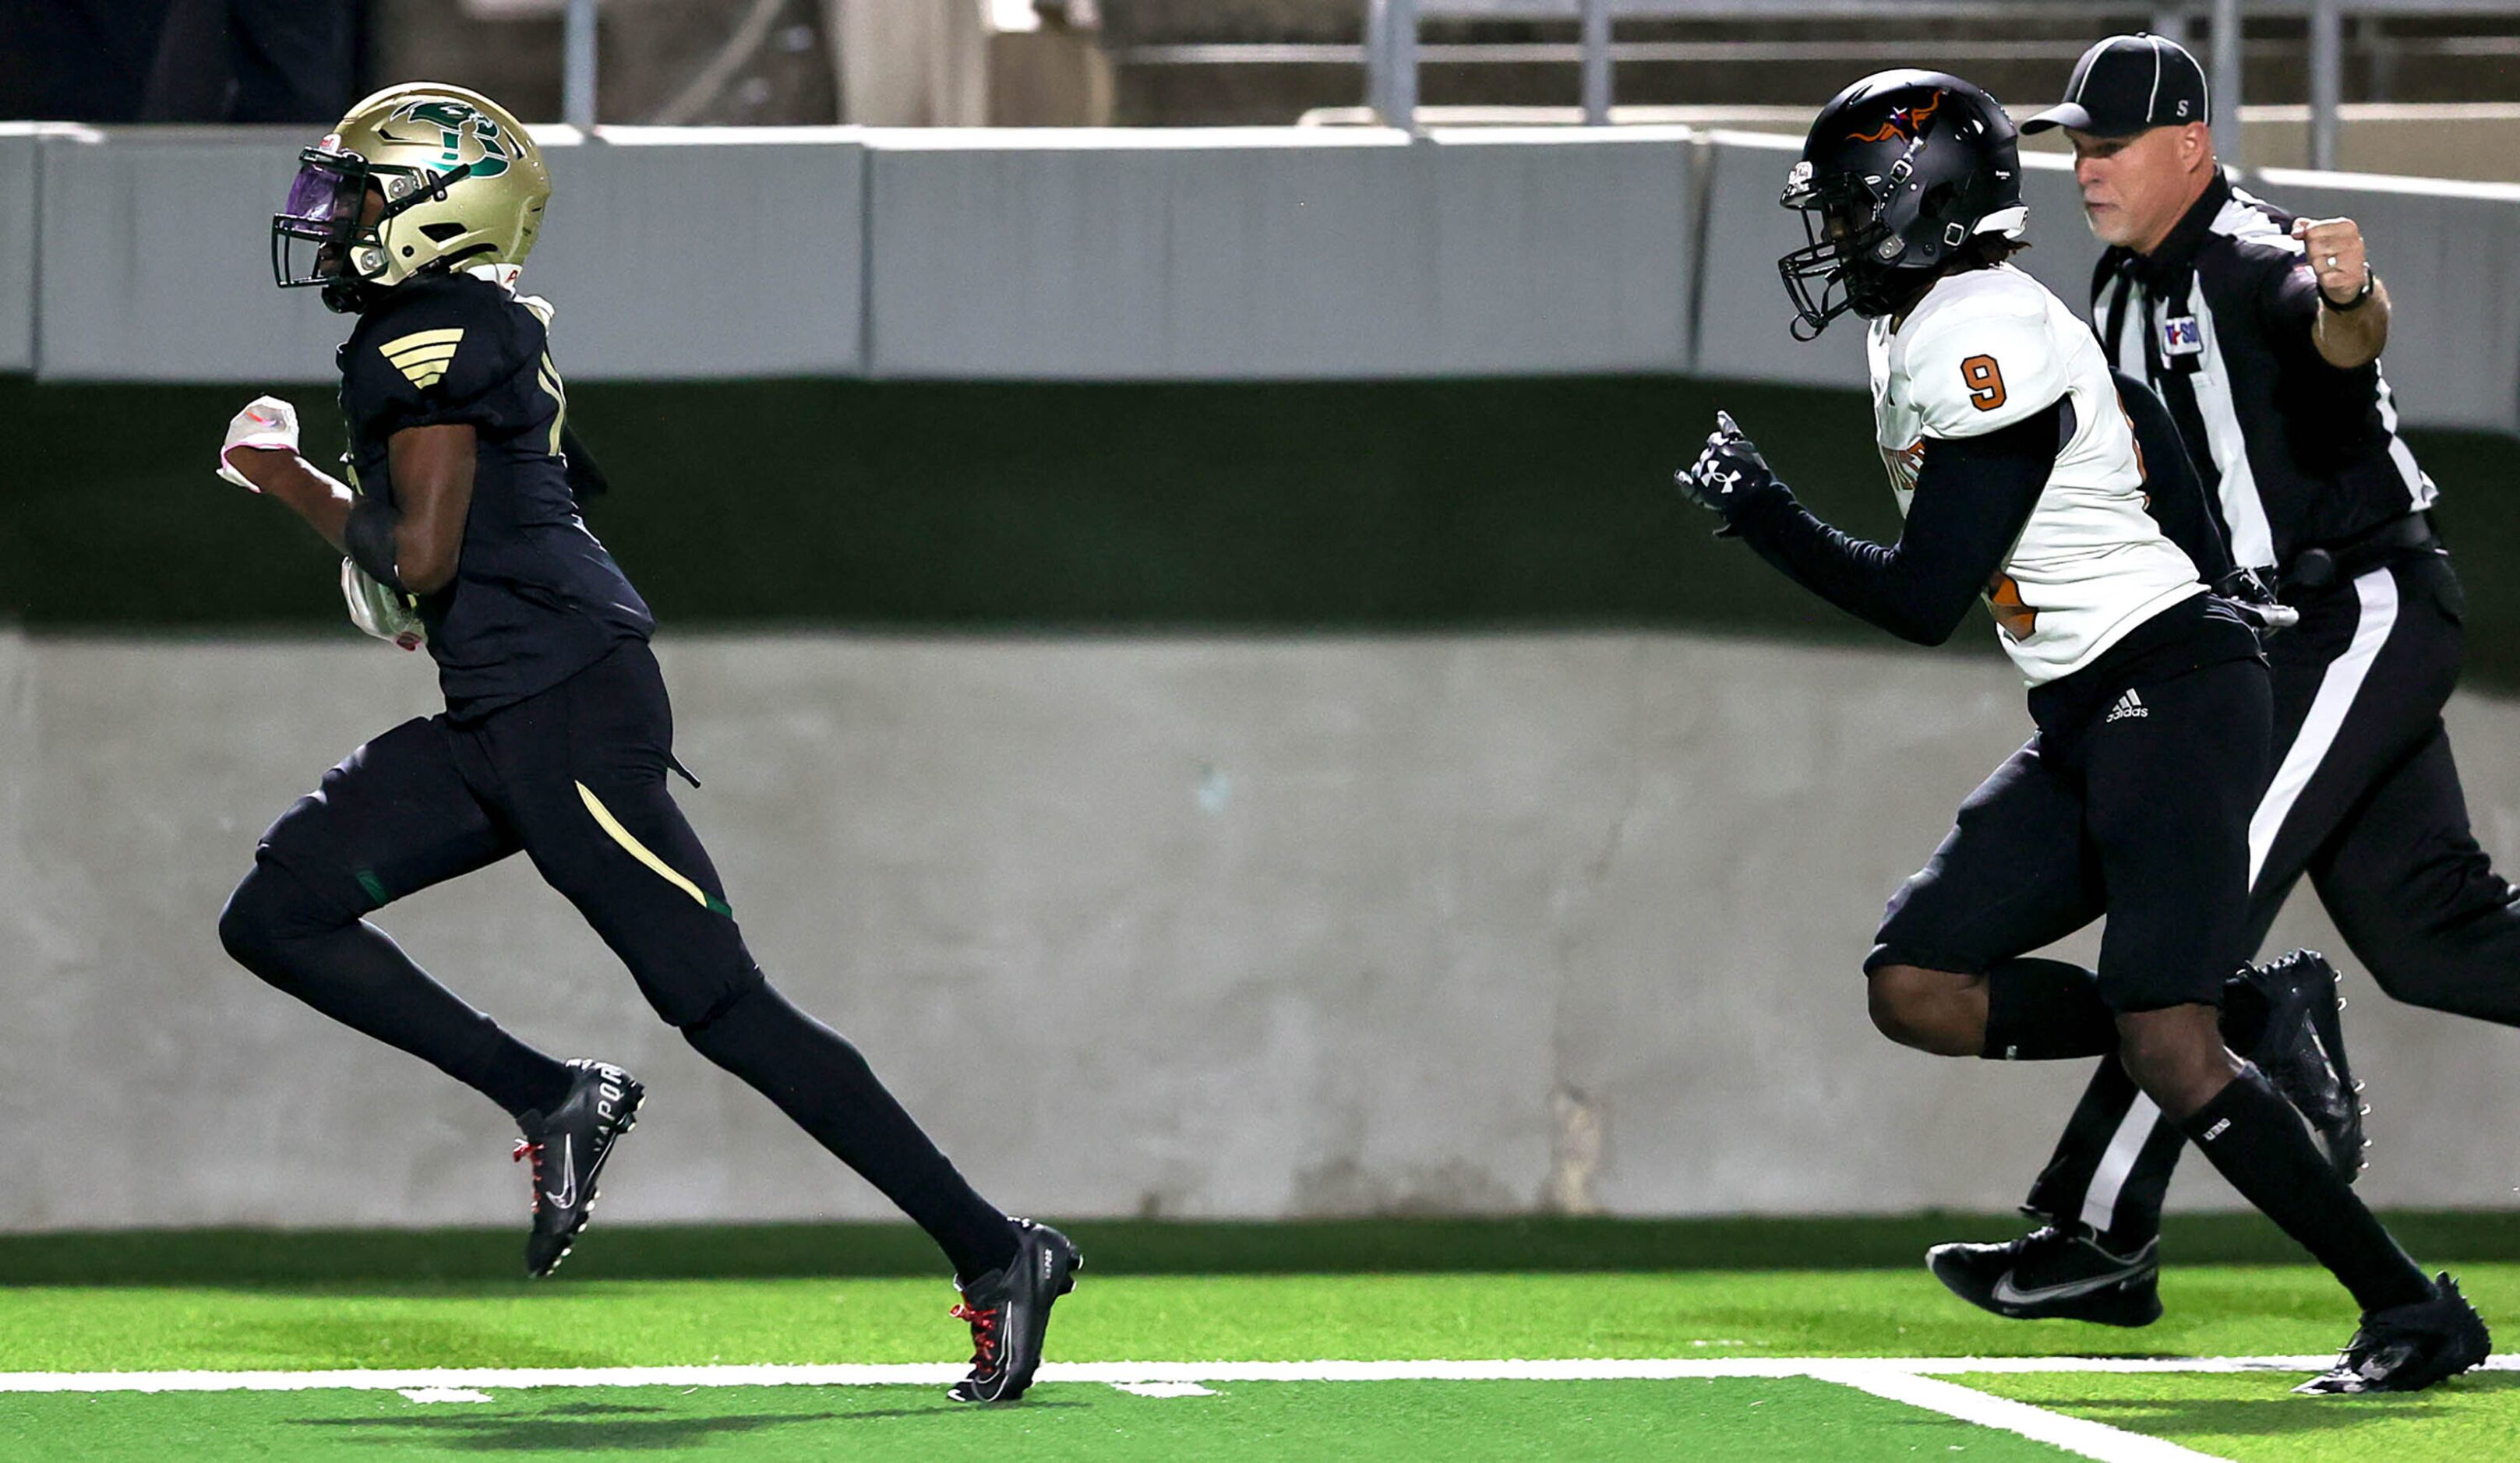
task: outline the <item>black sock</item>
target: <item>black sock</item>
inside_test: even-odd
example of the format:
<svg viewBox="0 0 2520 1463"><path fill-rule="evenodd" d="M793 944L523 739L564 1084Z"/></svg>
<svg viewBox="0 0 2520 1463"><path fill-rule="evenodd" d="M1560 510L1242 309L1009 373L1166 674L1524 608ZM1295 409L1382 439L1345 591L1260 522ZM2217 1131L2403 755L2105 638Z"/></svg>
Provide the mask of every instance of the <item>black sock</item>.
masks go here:
<svg viewBox="0 0 2520 1463"><path fill-rule="evenodd" d="M706 1057L761 1091L822 1144L885 1195L934 1239L966 1282L1012 1263L1017 1250L1011 1220L979 1196L877 1078L858 1050L837 1033L807 1015L765 983L703 1022L685 1029L686 1039Z"/></svg>
<svg viewBox="0 0 2520 1463"><path fill-rule="evenodd" d="M2121 1040L2113 1011L2098 997L2095 976L2077 965L2041 957L2017 957L1988 969L1988 1015L1983 1054L1987 1059L2038 1061L2100 1055L2116 1051Z"/></svg>
<svg viewBox="0 0 2520 1463"><path fill-rule="evenodd" d="M2429 1300L2433 1292L2426 1276L2318 1152L2297 1112L2252 1064L2181 1127L2230 1184L2334 1274L2366 1312Z"/></svg>
<svg viewBox="0 0 2520 1463"><path fill-rule="evenodd" d="M232 955L268 983L345 1025L428 1062L517 1115L558 1103L566 1093L570 1076L564 1064L520 1042L420 969L382 931L365 921L326 924L312 912L318 908L293 877L275 865L263 864L240 886L220 919L221 938Z"/></svg>

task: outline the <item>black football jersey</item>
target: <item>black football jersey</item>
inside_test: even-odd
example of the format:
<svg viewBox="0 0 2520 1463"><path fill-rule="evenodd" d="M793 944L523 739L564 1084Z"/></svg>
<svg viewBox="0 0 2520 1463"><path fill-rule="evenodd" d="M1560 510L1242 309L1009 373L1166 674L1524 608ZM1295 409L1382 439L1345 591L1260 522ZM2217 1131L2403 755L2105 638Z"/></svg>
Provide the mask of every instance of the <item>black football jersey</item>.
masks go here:
<svg viewBox="0 0 2520 1463"><path fill-rule="evenodd" d="M473 718L547 689L599 659L622 640L646 639L654 627L650 609L579 515L562 448L565 391L549 350L544 321L496 284L471 275L421 277L389 289L364 313L338 354L355 487L392 497L386 445L398 430L438 424L471 423L479 439L476 470L456 577L449 586L417 601L451 715Z"/></svg>

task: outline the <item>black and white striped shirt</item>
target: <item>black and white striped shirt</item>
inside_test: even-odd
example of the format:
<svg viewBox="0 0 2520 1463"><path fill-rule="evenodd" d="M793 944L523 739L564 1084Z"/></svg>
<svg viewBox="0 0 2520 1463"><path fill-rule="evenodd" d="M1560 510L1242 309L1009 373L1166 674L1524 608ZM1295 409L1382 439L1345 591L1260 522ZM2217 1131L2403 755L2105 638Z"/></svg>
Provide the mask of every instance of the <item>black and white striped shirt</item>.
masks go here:
<svg viewBox="0 0 2520 1463"><path fill-rule="evenodd" d="M2218 508L2234 562L2252 566L2283 565L2304 548L2342 542L2433 503L2437 491L2398 433L2398 413L2379 363L2340 371L2318 355L2312 333L2318 308L2317 280L2290 229L2295 217L2217 177L2158 248L2146 256L2114 246L2101 257L2093 277L2093 323L2114 366L2160 391Z"/></svg>

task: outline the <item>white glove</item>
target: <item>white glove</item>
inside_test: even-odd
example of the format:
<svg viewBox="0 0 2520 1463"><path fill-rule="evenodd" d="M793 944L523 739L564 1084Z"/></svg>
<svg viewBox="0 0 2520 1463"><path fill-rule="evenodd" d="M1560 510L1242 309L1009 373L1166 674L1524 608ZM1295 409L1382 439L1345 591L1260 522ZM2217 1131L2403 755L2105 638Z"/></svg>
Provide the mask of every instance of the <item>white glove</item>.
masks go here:
<svg viewBox="0 0 2520 1463"><path fill-rule="evenodd" d="M425 628L406 598L361 570L352 559L343 557L340 584L350 619L364 634L392 643L407 651L418 649L425 642Z"/></svg>
<svg viewBox="0 0 2520 1463"><path fill-rule="evenodd" d="M241 448L296 452L298 448L298 423L293 407L287 401L268 395L255 398L235 416L229 423L216 469L220 477L251 492L260 490L232 465L227 454Z"/></svg>

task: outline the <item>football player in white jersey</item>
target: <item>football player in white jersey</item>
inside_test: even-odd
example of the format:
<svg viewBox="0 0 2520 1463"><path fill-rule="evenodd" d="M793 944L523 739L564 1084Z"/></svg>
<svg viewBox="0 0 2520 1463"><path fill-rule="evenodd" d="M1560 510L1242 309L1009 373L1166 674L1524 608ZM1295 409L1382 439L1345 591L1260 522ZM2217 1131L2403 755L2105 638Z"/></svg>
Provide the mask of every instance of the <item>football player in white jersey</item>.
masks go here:
<svg viewBox="0 0 2520 1463"><path fill-rule="evenodd" d="M1950 74L1897 69L1857 81L1820 112L1782 199L1805 218L1811 244L1778 261L1805 339L1850 309L1867 320L1876 435L1907 523L1895 547L1853 540L1806 511L1728 416L1681 483L1763 557L1830 602L1915 643L1943 643L1983 596L2004 649L2025 678L2036 734L1966 800L1941 848L1893 899L1865 967L1873 1021L1892 1040L1938 1054L2036 1061L2117 1052L2132 1077L2241 1194L2313 1254L2356 1297L2362 1322L2336 1364L2304 1392L2415 1391L2478 1364L2489 1352L2486 1328L2447 1275L2428 1278L2356 1196L2268 1073L2226 1046L2225 983L2243 965L2248 819L2271 772L2269 677L2252 624L2200 582L2197 566L2146 511L2146 475L2128 415L2092 332L2047 289L2005 262L2025 229L2014 125L1985 92ZM2106 914L2097 972L2028 954Z"/></svg>

